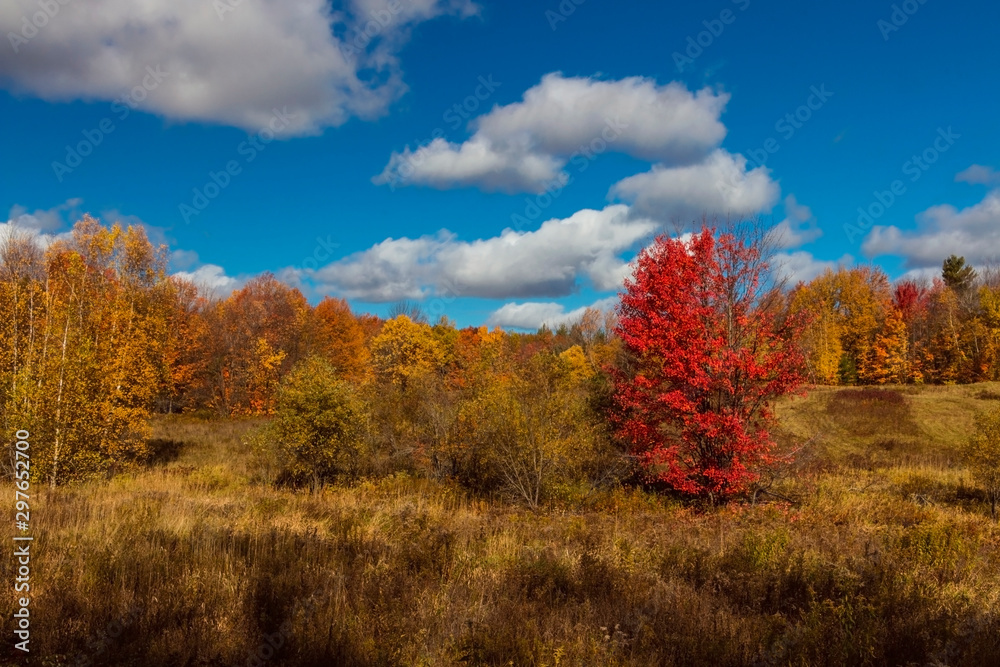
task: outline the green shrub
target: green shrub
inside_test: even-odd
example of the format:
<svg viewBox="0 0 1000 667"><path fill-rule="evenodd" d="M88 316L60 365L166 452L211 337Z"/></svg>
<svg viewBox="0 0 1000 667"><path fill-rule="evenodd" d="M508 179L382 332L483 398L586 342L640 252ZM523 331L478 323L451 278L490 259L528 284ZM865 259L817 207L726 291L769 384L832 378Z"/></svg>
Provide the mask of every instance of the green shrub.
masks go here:
<svg viewBox="0 0 1000 667"><path fill-rule="evenodd" d="M258 468L265 480L295 486L309 485L313 489L331 481L356 477L363 463L363 426L365 419L364 405L352 384L340 379L332 365L319 357L310 357L298 363L284 379L278 390L274 418L253 436L253 444Z"/></svg>

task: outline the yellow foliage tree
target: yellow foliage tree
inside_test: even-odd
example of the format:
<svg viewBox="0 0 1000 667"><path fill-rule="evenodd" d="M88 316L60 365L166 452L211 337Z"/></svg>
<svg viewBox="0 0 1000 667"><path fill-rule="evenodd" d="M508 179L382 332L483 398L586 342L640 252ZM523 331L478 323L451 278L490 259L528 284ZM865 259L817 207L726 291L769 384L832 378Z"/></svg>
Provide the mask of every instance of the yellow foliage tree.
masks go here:
<svg viewBox="0 0 1000 667"><path fill-rule="evenodd" d="M907 382L910 377L908 354L909 336L905 325L899 312L891 307L881 329L876 335L868 355L859 371L859 379L866 383L881 384Z"/></svg>
<svg viewBox="0 0 1000 667"><path fill-rule="evenodd" d="M407 315L400 315L384 324L380 333L371 340L371 364L378 380L405 387L408 383L425 374L441 370L444 360L443 352L430 327L426 324L413 322Z"/></svg>
<svg viewBox="0 0 1000 667"><path fill-rule="evenodd" d="M592 378L595 374L595 370L588 359L581 346L575 345L562 352L559 356L567 368L571 382L582 383Z"/></svg>
<svg viewBox="0 0 1000 667"><path fill-rule="evenodd" d="M825 276L808 285L803 285L796 289L791 296L790 308L794 315L806 310L810 315L809 323L802 335L801 343L804 350L811 382L818 384L837 384L840 365L844 352L841 342L841 315L836 308L835 290L831 279L832 271Z"/></svg>
<svg viewBox="0 0 1000 667"><path fill-rule="evenodd" d="M39 436L32 456L33 470L54 485L68 479L125 468L148 457L148 413L167 376L166 347L170 292L165 276L165 247L153 248L141 227L104 227L89 215L76 224L70 237L48 246L43 263L26 272L19 260L27 252L23 243L4 255L5 269L1 315L14 317L12 336L3 338L1 358L9 361L4 372L12 379L2 397L5 416Z"/></svg>

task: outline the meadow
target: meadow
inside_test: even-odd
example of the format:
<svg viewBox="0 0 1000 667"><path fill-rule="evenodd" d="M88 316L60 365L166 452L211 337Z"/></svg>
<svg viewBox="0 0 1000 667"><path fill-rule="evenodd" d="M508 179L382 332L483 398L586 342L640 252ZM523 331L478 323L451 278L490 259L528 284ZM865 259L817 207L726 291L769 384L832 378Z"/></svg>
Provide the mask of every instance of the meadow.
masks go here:
<svg viewBox="0 0 1000 667"><path fill-rule="evenodd" d="M151 424L159 460L144 470L75 485L34 489L31 657L17 664L67 665L990 665L1000 657L1000 531L958 455L978 411L998 405L1000 383L870 389L819 387L780 402L778 441L798 454L754 499L717 506L687 501L631 485L566 489L535 510L418 475L400 474L308 491L269 486L260 479L246 441L262 420L156 416ZM15 595L8 585L2 598L5 636L11 637ZM0 558L0 577L14 580L14 557Z"/></svg>

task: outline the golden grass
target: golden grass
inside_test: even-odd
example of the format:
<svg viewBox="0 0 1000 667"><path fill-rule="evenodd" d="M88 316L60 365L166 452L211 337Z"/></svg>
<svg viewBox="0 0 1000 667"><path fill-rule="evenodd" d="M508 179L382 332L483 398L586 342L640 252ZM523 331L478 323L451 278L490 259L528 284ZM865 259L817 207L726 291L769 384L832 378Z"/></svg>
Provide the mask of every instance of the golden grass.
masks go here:
<svg viewBox="0 0 1000 667"><path fill-rule="evenodd" d="M176 459L139 474L39 493L33 500L32 664L187 665L843 665L911 664L986 665L1000 656L1000 533L956 456L976 410L993 403L976 395L995 386L898 388L905 400L888 416L878 400L842 408L834 388L822 388L780 405L784 441L802 442L817 434L796 472L773 489L797 502L702 508L622 488L579 503L570 498L536 512L471 496L455 486L403 475L310 493L269 488L254 482L242 438L254 422L211 422L175 417L155 420L156 438L185 443ZM8 638L14 595L9 585L2 601ZM0 577L13 581L14 559L0 557Z"/></svg>

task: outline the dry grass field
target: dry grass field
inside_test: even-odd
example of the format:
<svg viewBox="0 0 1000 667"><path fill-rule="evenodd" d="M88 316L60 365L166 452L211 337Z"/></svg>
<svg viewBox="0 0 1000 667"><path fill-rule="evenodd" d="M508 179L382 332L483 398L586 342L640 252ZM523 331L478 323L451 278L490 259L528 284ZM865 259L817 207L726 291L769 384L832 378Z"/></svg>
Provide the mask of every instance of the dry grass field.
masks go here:
<svg viewBox="0 0 1000 667"><path fill-rule="evenodd" d="M971 431L974 412L998 404L1000 385L872 389L820 388L780 404L781 442L790 448L804 444L795 462L755 502L704 508L630 487L591 493L569 491L537 512L496 500L475 497L447 483L401 475L311 493L271 488L257 481L244 440L255 422L160 418L153 424L165 461L139 474L53 490L34 489L31 658L22 665L607 665L990 665L1000 660L1000 534L957 452ZM14 592L6 585L3 600L4 635L11 638ZM0 559L0 577L13 582L15 563L11 555ZM3 655L15 661L11 640Z"/></svg>

